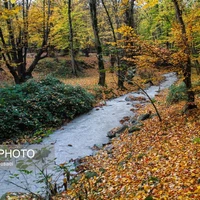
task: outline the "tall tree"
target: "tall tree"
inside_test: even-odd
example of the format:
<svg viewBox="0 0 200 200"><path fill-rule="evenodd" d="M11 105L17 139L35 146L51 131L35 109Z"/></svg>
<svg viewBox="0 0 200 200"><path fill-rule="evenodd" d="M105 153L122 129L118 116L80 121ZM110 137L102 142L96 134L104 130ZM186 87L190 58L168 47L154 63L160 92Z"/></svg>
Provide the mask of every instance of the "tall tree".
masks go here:
<svg viewBox="0 0 200 200"><path fill-rule="evenodd" d="M72 69L72 73L77 76L77 72L75 62L74 48L73 37L73 31L72 24L71 11L72 7L71 4L71 0L68 0L68 11L69 27L69 34L70 38L69 36L70 47L71 61Z"/></svg>
<svg viewBox="0 0 200 200"><path fill-rule="evenodd" d="M74 49L84 49L91 46L94 46L93 36L93 32L92 27L89 22L90 22L91 18L90 17L90 11L86 0L82 1L78 0L74 0L70 2L73 9L71 9L71 13L73 32L73 45ZM70 26L69 25L68 8L68 3L65 2L67 1L62 0L60 1L56 1L54 4L54 10L53 14L51 18L52 19L51 21L53 25L50 35L51 43L56 49L61 50L70 49L70 43L69 39L70 37L69 28L65 28Z"/></svg>
<svg viewBox="0 0 200 200"><path fill-rule="evenodd" d="M107 8L105 4L104 0L100 0L102 1L102 4L105 10L106 14L108 18L109 23L112 33L114 42L116 43L117 41L116 35L114 29L113 23L111 17Z"/></svg>
<svg viewBox="0 0 200 200"><path fill-rule="evenodd" d="M42 41L40 47L37 52L33 61L28 68L27 65L27 54L29 46L29 40L30 36L29 27L29 14L31 6L31 0L23 0L22 3L12 3L11 1L3 0L2 7L3 12L1 17L2 23L0 30L0 53L3 59L6 66L14 78L16 84L24 82L29 78L32 77L32 73L37 64L40 59L44 58L48 54L44 55L42 54L46 51L47 53L48 42L48 38L50 30L50 24L49 24L51 12L51 0L43 0L42 9L43 14L42 33Z"/></svg>
<svg viewBox="0 0 200 200"><path fill-rule="evenodd" d="M134 26L134 10L135 0L126 0L121 2L122 7L124 8L122 13L124 14L124 22L126 26L133 28ZM118 87L123 89L124 87L125 75L128 68L127 63L126 61L121 61L120 65L121 65L118 71ZM122 57L128 57L128 55L126 55L126 51L123 50ZM132 42L131 45L134 45Z"/></svg>
<svg viewBox="0 0 200 200"><path fill-rule="evenodd" d="M114 65L117 59L117 67L119 67L119 55L117 49L117 39L114 28L112 20L110 14L104 1L105 0L101 0L102 2L102 4L105 10L109 23L110 27L112 32L113 40L115 44L116 49L115 52L111 52L113 51L111 49L109 53L110 55L110 63L111 65L110 72L112 72L113 74L114 70ZM116 53L116 57L115 55Z"/></svg>
<svg viewBox="0 0 200 200"><path fill-rule="evenodd" d="M195 99L194 95L194 91L191 90L192 86L191 79L191 60L190 53L191 55L190 47L188 41L188 39L186 31L186 26L183 19L182 13L183 13L180 7L178 0L172 0L173 4L174 2L174 7L176 12L176 16L179 24L180 24L181 34L182 45L183 51L185 55L185 61L184 65L182 69L183 69L184 80L183 80L186 86L187 90L188 101L192 106L193 104ZM189 108L193 106L188 107Z"/></svg>
<svg viewBox="0 0 200 200"><path fill-rule="evenodd" d="M112 32L113 38L114 44L115 44L114 48L115 48L114 52L111 52L110 59L111 59L111 63L117 61L117 69L118 77L118 87L121 89L125 88L124 87L124 74L122 72L122 67L120 67L120 60L119 49L117 45L117 39L118 39L120 39L119 35L118 34L118 38L117 37L115 32L113 23L110 15L106 5L104 1L105 0L102 0L102 4L105 10L109 23ZM118 29L120 25L119 22L118 14L117 13L118 9L117 2L112 2L114 3L115 17L116 24ZM116 58L115 60L115 56L116 54ZM113 70L112 68L111 70ZM113 60L115 61L112 61Z"/></svg>
<svg viewBox="0 0 200 200"><path fill-rule="evenodd" d="M99 80L98 84L102 86L106 85L105 84L105 80L106 74L105 72L103 59L102 50L101 42L99 37L99 33L97 17L97 1L95 0L89 0L89 2L91 17L92 24L95 40L95 45L97 53L98 62L99 72Z"/></svg>
<svg viewBox="0 0 200 200"><path fill-rule="evenodd" d="M125 23L126 25L131 27L134 28L134 8L135 0L129 0L126 6L125 13Z"/></svg>

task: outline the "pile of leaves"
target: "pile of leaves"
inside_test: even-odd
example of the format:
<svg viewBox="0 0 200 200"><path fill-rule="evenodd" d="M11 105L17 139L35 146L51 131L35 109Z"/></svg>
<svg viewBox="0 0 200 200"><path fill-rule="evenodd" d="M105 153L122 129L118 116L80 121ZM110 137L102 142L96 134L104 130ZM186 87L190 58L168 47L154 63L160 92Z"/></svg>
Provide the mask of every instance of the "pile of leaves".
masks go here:
<svg viewBox="0 0 200 200"><path fill-rule="evenodd" d="M48 77L38 82L32 80L20 85L17 85L0 89L0 140L1 142L11 138L15 138L24 135L33 135L38 133L42 133L41 129L56 127L60 126L66 119L72 119L76 116L80 114L84 113L90 110L92 106L94 100L93 96L84 89L79 86L66 85L55 78L48 76Z"/></svg>
<svg viewBox="0 0 200 200"><path fill-rule="evenodd" d="M145 121L141 130L131 134L126 131L119 137L112 140L112 149L108 151L105 147L94 156L89 156L84 159L83 172L77 176L72 187L66 193L70 198L81 199L131 199L137 200L168 199L200 199L200 175L199 171L200 157L200 110L196 108L188 113L184 114L181 111L185 102L181 101L166 108L166 93L161 93L156 99L156 105L157 105L163 120L159 122L158 118L154 117ZM145 108L140 108L139 113L145 113L153 108L148 104ZM200 98L197 97L196 102L199 108L200 104Z"/></svg>

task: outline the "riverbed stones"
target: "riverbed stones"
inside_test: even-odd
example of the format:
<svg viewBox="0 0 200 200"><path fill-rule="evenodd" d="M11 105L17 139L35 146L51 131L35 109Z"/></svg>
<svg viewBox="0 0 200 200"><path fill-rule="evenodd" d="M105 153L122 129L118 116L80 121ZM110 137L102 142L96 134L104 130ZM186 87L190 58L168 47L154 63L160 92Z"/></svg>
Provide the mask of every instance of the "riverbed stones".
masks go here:
<svg viewBox="0 0 200 200"><path fill-rule="evenodd" d="M116 137L117 133L118 135L124 132L128 127L127 125L123 125L122 127L116 127L112 129L107 133L107 137L111 138L109 139Z"/></svg>
<svg viewBox="0 0 200 200"><path fill-rule="evenodd" d="M142 130L141 129L141 128L137 126L133 126L129 128L128 132L131 133L138 131Z"/></svg>
<svg viewBox="0 0 200 200"><path fill-rule="evenodd" d="M106 106L106 101L102 101L95 105L95 107L99 108L98 107L102 108L100 107Z"/></svg>
<svg viewBox="0 0 200 200"><path fill-rule="evenodd" d="M126 101L133 101L134 97L133 95L130 95L126 97L125 100Z"/></svg>
<svg viewBox="0 0 200 200"><path fill-rule="evenodd" d="M112 129L107 133L107 137L109 137L111 139L115 137L117 137L122 133L128 128L128 132L131 133L138 131L140 131L143 124L144 123L140 122L150 118L152 114L150 110L148 113L140 115L138 118L137 116L129 117L127 116L125 117L119 122L123 124L123 126L121 127L116 127Z"/></svg>
<svg viewBox="0 0 200 200"><path fill-rule="evenodd" d="M141 129L141 126L143 126L143 123L140 121L143 121L147 119L151 118L151 116L153 116L150 110L148 113L140 115L138 118L137 116L129 117L128 116L124 117L121 121L120 119L120 123L123 123L123 126L121 127L116 127L112 129L107 133L107 137L109 137L111 139L115 137L117 137L122 133L128 128L128 132L131 133L138 131L142 130Z"/></svg>
<svg viewBox="0 0 200 200"><path fill-rule="evenodd" d="M132 111L134 113L139 109L134 107L129 110Z"/></svg>
<svg viewBox="0 0 200 200"><path fill-rule="evenodd" d="M145 83L145 88L148 89L150 87L154 85L152 81L153 80L147 80Z"/></svg>
<svg viewBox="0 0 200 200"><path fill-rule="evenodd" d="M116 136L116 132L120 129L120 127L116 127L112 129L107 133L107 137L112 138L114 138Z"/></svg>
<svg viewBox="0 0 200 200"><path fill-rule="evenodd" d="M124 99L127 101L136 101L142 103L146 102L147 101L146 97L142 96L137 96L129 95Z"/></svg>
<svg viewBox="0 0 200 200"><path fill-rule="evenodd" d="M130 120L130 116L126 116L124 117L120 120L121 125L122 123L123 125L125 121L126 122Z"/></svg>
<svg viewBox="0 0 200 200"><path fill-rule="evenodd" d="M94 144L93 147L90 148L95 151L100 151L98 150L102 149L103 145L99 144Z"/></svg>
<svg viewBox="0 0 200 200"><path fill-rule="evenodd" d="M112 153L113 147L113 145L111 144L107 145L106 145L104 149L106 151L107 151L108 154Z"/></svg>
<svg viewBox="0 0 200 200"><path fill-rule="evenodd" d="M137 121L137 116L134 116L130 118L130 122L131 124L135 124Z"/></svg>
<svg viewBox="0 0 200 200"><path fill-rule="evenodd" d="M139 116L137 121L143 121L150 118L152 112L151 111L147 112L149 113L143 114Z"/></svg>
<svg viewBox="0 0 200 200"><path fill-rule="evenodd" d="M128 130L128 132L131 133L142 130L141 129L141 125L142 127L143 125L142 121L146 120L154 116L150 110L148 113L142 114L139 116L135 116L131 117L127 116L120 120L120 123L124 125L121 127L116 127L112 129L107 133L107 137L109 137L111 139L115 137L119 137L121 133L123 133L127 128Z"/></svg>

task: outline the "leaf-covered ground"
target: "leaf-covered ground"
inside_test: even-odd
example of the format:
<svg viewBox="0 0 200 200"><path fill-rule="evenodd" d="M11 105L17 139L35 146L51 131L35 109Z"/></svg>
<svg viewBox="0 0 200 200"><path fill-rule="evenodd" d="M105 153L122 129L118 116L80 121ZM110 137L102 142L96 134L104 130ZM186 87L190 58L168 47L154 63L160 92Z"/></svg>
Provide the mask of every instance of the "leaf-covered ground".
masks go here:
<svg viewBox="0 0 200 200"><path fill-rule="evenodd" d="M165 102L166 96L166 92L162 92L157 98L156 104L158 107L163 120L161 123L156 116L145 121L141 130L132 134L125 131L120 137L113 140L112 143L113 146L112 153L102 149L96 156L86 158L86 172L82 174L78 184L74 184L72 188L67 193L71 198L80 199L129 199L139 200L148 199L185 199L200 199L200 113L200 109L194 109L184 115L181 111L185 102L182 102L168 107ZM150 104L143 108L138 111L142 113L153 110ZM200 108L200 98L198 96L195 101Z"/></svg>
<svg viewBox="0 0 200 200"><path fill-rule="evenodd" d="M141 130L131 134L126 131L119 137L112 140L112 150L101 149L96 156L84 158L85 165L83 167L85 172L78 175L76 184L74 184L65 192L52 198L54 199L66 199L105 200L121 199L148 200L155 199L159 200L178 199L186 200L191 199L195 200L200 199L200 112L200 98L196 94L196 103L198 107L185 114L181 112L185 102L178 103L167 107L166 100L167 90L156 96L156 104L163 120L161 123L156 116L151 119L146 120ZM90 89L97 83L98 74L95 68L88 71L88 76L77 79L68 79L63 82L74 84L73 85L79 84ZM101 90L100 93L105 94L101 98L107 99L112 92L108 93L109 89L116 84L117 79L115 74L108 73L107 79L108 87ZM144 107L138 106L138 115L150 111L155 112L150 104ZM199 77L195 77L195 90L199 92ZM114 91L117 95L125 93L128 91L122 91L118 92L114 86ZM133 88L126 85L128 89L133 90ZM89 61L92 61L90 57Z"/></svg>
<svg viewBox="0 0 200 200"><path fill-rule="evenodd" d="M85 165L82 166L85 171L77 176L77 182L70 187L67 191L54 197L53 199L67 199L102 200L106 199L127 200L166 200L170 199L174 200L178 199L183 200L195 200L200 199L200 108L200 97L196 94L196 103L198 108L191 110L185 114L181 113L186 102L177 103L170 106L166 105L166 97L169 91L165 90L156 97L156 104L163 120L161 123L156 116L145 121L141 130L130 134L126 131L119 137L112 140L112 149L108 151L106 147L98 152L96 156L83 158ZM144 107L138 106L138 115L150 111L154 112L153 106L149 104Z"/></svg>

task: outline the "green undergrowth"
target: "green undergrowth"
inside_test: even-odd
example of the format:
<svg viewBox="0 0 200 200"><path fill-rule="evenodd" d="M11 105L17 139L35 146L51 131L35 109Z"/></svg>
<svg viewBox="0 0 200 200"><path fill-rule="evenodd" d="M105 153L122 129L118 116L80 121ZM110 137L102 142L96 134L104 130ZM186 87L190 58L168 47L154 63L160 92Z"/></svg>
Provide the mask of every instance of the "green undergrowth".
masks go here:
<svg viewBox="0 0 200 200"><path fill-rule="evenodd" d="M55 128L59 126L67 119L72 119L76 116L80 114L84 113L90 110L94 101L94 97L84 89L79 86L66 85L55 78L49 76L42 80L38 81L32 80L20 85L10 86L0 89L0 143L8 139L12 139L17 138L21 136L28 135L33 136L39 132L44 133L40 130L46 130L49 128Z"/></svg>
<svg viewBox="0 0 200 200"><path fill-rule="evenodd" d="M72 73L71 61L70 60L54 58L47 58L45 59L40 61L36 67L34 71L42 76L50 75L54 77L61 78L67 78L65 77L71 78L75 76ZM79 76L84 76L83 69L91 68L92 67L84 62L85 61L80 60L76 60L76 67L78 67L78 68L77 72Z"/></svg>
<svg viewBox="0 0 200 200"><path fill-rule="evenodd" d="M186 90L187 92L187 90L185 85L183 81L182 83L181 83L178 85L174 85L170 86L169 91L167 98L167 103L170 104L177 103L184 100L187 100Z"/></svg>
<svg viewBox="0 0 200 200"><path fill-rule="evenodd" d="M51 75L55 77L62 78L67 76L71 76L72 75L71 71L72 72L70 65L70 63L67 63L66 60L58 60L50 58L46 58L46 59L40 61L36 67L35 72L39 73L39 74L44 76L47 75Z"/></svg>

